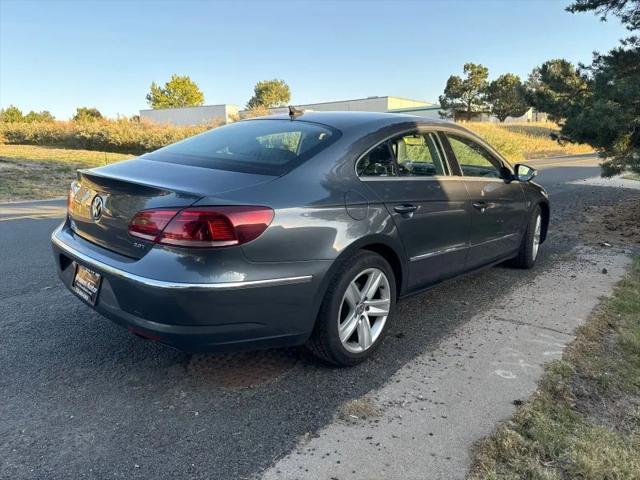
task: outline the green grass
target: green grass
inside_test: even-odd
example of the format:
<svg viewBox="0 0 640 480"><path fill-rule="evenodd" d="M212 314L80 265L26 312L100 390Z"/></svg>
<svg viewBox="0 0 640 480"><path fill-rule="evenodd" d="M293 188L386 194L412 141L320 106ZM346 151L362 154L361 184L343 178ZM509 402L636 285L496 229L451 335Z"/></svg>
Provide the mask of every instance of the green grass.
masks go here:
<svg viewBox="0 0 640 480"><path fill-rule="evenodd" d="M474 464L470 475L470 479L506 479L555 480L573 479L592 480L640 480L640 257L629 274L616 288L612 297L606 300L585 326L580 328L576 339L567 350L562 360L550 364L536 394L518 410L514 417L478 446Z"/></svg>
<svg viewBox="0 0 640 480"><path fill-rule="evenodd" d="M76 170L80 168L90 168L131 158L133 156L123 154L81 150L71 150L25 145L0 145L0 201L53 198L66 196L70 183L76 176Z"/></svg>
<svg viewBox="0 0 640 480"><path fill-rule="evenodd" d="M631 180L640 181L640 175L639 173L635 173L631 172L630 173L624 174L622 178L624 179Z"/></svg>

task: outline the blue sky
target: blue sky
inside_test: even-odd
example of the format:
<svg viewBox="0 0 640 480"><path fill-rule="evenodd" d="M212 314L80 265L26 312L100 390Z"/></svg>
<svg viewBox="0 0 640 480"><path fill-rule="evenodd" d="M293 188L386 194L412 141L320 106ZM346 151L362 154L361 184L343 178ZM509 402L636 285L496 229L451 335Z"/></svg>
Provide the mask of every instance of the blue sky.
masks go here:
<svg viewBox="0 0 640 480"><path fill-rule="evenodd" d="M594 50L603 51L615 46L626 33L614 17L604 24L591 14L569 14L563 8L570 2L562 0L442 1L321 1L317 2L287 1L224 2L220 1L34 1L0 0L0 106L16 105L24 111L47 109L60 119L71 117L77 106L94 106L108 116L136 114L140 108L146 108L145 96L152 81L164 82L174 73L190 75L204 91L206 104L231 103L243 106L250 97L254 83L262 79L283 78L292 88L292 103L306 103L380 95L393 95L436 102L449 75L461 73L463 63L470 61L486 65L492 78L509 71L525 78L533 67L550 58L564 57L572 61L588 62Z"/></svg>

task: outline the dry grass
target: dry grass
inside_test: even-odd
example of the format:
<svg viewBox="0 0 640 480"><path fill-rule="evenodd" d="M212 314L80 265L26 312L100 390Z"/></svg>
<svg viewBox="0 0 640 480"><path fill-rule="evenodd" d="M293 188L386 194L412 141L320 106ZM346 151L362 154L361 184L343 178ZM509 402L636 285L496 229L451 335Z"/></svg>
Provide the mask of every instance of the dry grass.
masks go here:
<svg viewBox="0 0 640 480"><path fill-rule="evenodd" d="M26 145L0 145L0 201L7 201L31 199L42 199L66 196L71 181L75 178L77 168L89 168L119 161L133 157L130 155L81 150L69 150Z"/></svg>
<svg viewBox="0 0 640 480"><path fill-rule="evenodd" d="M343 405L340 410L338 416L342 420L348 422L352 422L360 420L367 420L373 418L379 417L381 413L379 409L370 398L363 398L361 399L355 399L348 402Z"/></svg>
<svg viewBox="0 0 640 480"><path fill-rule="evenodd" d="M587 480L638 480L640 476L640 257L631 272L617 287L612 298L606 300L588 323L579 330L577 337L561 360L550 365L535 396L517 411L515 416L479 445L470 478L474 480L485 479L501 479L562 480L571 478Z"/></svg>
<svg viewBox="0 0 640 480"><path fill-rule="evenodd" d="M517 162L529 159L573 154L590 153L594 149L587 145L568 143L562 146L548 136L554 132L559 132L559 127L550 123L501 124L478 122L470 122L463 125L483 138L511 162Z"/></svg>
<svg viewBox="0 0 640 480"><path fill-rule="evenodd" d="M40 146L0 143L0 201L56 197L66 195L68 184L74 179L76 168L88 168L110 163L132 157L125 154L96 151L53 148ZM586 153L592 151L589 146L568 144L562 147L549 138L549 134L558 128L552 124L494 124L473 122L464 124L484 138L497 149L509 160L514 163L528 159L567 154ZM107 126L119 134L111 137L119 139L118 149L135 142L129 139L130 129L136 129L156 135L145 144L147 149L152 149L207 128L201 127L192 131L184 128L148 125L135 125L125 122L111 122ZM47 128L58 130L69 127L74 122L59 123L47 126L27 125L29 132L38 134L37 138L28 137L30 143L58 141L55 135L45 135ZM105 126L97 125L82 126L82 128L99 130ZM19 127L5 125L6 129ZM23 138L16 134L14 140ZM87 137L75 135L74 139Z"/></svg>

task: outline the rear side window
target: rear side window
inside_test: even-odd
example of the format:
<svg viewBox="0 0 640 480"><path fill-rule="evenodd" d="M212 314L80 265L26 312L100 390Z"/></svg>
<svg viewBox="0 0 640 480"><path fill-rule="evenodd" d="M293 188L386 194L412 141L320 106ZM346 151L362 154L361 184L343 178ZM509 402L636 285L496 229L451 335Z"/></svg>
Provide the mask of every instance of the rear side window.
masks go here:
<svg viewBox="0 0 640 480"><path fill-rule="evenodd" d="M144 156L144 158L188 165L254 173L261 173L278 175L285 173L307 159L316 154L338 138L339 132L324 126L308 122L284 120L250 120L231 124L211 130L160 149Z"/></svg>
<svg viewBox="0 0 640 480"><path fill-rule="evenodd" d="M384 142L374 148L358 162L356 169L358 176L395 176L396 172L396 166L394 157L389 147L388 142Z"/></svg>
<svg viewBox="0 0 640 480"><path fill-rule="evenodd" d="M489 152L483 147L470 139L453 135L447 134L447 137L464 176L477 177L501 178L500 173L500 162Z"/></svg>

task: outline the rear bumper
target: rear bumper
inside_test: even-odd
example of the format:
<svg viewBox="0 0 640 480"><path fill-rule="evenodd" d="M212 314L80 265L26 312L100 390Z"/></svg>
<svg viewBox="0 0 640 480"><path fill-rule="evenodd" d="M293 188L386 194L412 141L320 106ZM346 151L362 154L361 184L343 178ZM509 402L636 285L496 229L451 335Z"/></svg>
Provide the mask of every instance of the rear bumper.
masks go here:
<svg viewBox="0 0 640 480"><path fill-rule="evenodd" d="M73 262L89 267L103 276L97 303L92 308L138 335L187 351L228 351L302 344L311 333L319 305L320 285L330 265L329 261L277 263L251 263L240 254L225 262L219 260L205 276L202 269L191 272L182 252L163 249L156 255L147 254L143 259L135 261L115 254L89 242L74 234L65 222L52 233L51 239L59 277L70 290L75 270ZM179 281L155 277L145 272L175 272L178 264L181 268ZM202 281L203 277L223 279L219 281Z"/></svg>

